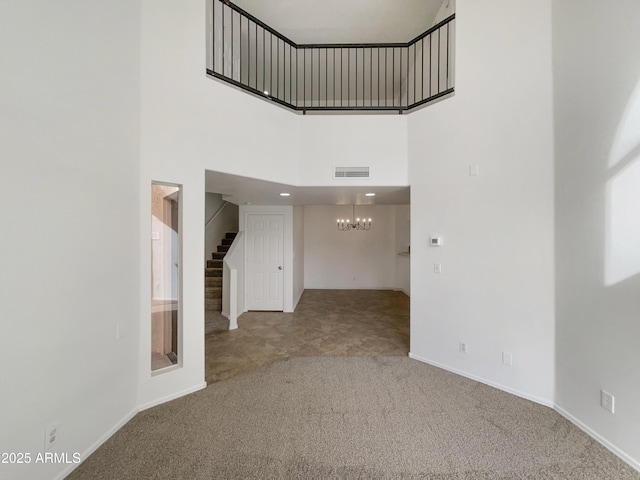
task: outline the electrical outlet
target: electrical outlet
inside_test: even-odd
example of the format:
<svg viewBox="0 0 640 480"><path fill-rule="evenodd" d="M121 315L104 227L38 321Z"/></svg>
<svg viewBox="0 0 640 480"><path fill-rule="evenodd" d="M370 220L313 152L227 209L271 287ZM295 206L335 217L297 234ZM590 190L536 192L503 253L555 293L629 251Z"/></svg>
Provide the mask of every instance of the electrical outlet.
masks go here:
<svg viewBox="0 0 640 480"><path fill-rule="evenodd" d="M611 394L603 390L601 390L601 406L606 410L613 414L615 409L615 397Z"/></svg>
<svg viewBox="0 0 640 480"><path fill-rule="evenodd" d="M512 366L512 354L507 352L503 352L502 355L502 362L503 364L508 366Z"/></svg>
<svg viewBox="0 0 640 480"><path fill-rule="evenodd" d="M54 424L45 429L45 434L44 443L45 451L49 451L54 448L54 447L59 440L60 426L59 424Z"/></svg>
<svg viewBox="0 0 640 480"><path fill-rule="evenodd" d="M459 344L459 352L465 354L467 353L467 346L466 342L460 341Z"/></svg>

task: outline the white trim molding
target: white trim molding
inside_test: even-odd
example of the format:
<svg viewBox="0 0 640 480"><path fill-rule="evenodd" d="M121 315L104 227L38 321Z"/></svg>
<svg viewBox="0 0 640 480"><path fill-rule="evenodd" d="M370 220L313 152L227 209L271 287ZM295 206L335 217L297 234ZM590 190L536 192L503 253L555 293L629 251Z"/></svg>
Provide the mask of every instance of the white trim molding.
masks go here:
<svg viewBox="0 0 640 480"><path fill-rule="evenodd" d="M181 391L170 394L160 398L155 399L139 406L137 411L139 412L181 397L185 396L189 394L194 393L207 387L207 382L203 382L194 386Z"/></svg>
<svg viewBox="0 0 640 480"><path fill-rule="evenodd" d="M92 454L108 440L112 436L134 417L140 410L136 408L127 414L111 428L101 436L82 453L80 463L76 464L71 464L56 476L53 480L62 480L68 476L73 471L77 468Z"/></svg>
<svg viewBox="0 0 640 480"><path fill-rule="evenodd" d="M409 353L408 356L413 359L470 379L485 384L503 391L531 401L551 408L569 421L626 463L636 470L640 472L640 463L625 452L620 449L558 405L551 401L510 388L505 386L447 366L431 360Z"/></svg>
<svg viewBox="0 0 640 480"><path fill-rule="evenodd" d="M428 359L415 355L410 352L408 356L413 359L448 371L453 373L479 382L506 392L533 402L546 406L550 408L554 408L554 402L550 400L523 392L482 378Z"/></svg>
<svg viewBox="0 0 640 480"><path fill-rule="evenodd" d="M558 405L554 405L554 410L558 412L562 416L579 428L588 435L601 444L611 452L640 473L640 462L639 462L625 452L620 449L589 427Z"/></svg>

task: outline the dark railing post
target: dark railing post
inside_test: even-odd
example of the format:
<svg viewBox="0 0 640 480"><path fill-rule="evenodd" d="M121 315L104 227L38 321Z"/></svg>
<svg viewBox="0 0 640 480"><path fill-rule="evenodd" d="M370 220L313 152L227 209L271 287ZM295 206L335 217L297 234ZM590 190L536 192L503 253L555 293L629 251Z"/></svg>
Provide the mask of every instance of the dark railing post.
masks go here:
<svg viewBox="0 0 640 480"><path fill-rule="evenodd" d="M371 47L370 50L370 107L373 107L373 47Z"/></svg>
<svg viewBox="0 0 640 480"><path fill-rule="evenodd" d="M438 81L437 85L438 89L437 93L440 93L440 73L441 57L440 59L441 53L441 41L440 30L438 30L438 71L437 69L438 75Z"/></svg>
<svg viewBox="0 0 640 480"><path fill-rule="evenodd" d="M429 98L432 94L432 90L433 92L432 86L433 82L432 81L432 55L433 41L433 37L431 33L429 36Z"/></svg>
<svg viewBox="0 0 640 480"><path fill-rule="evenodd" d="M216 34L218 30L216 23L217 17L216 12L216 8L217 0L211 0L211 7L212 5L211 14L211 20L212 30L211 35L212 65L211 70L215 73L218 71L216 65L216 47L217 43L216 38Z"/></svg>
<svg viewBox="0 0 640 480"><path fill-rule="evenodd" d="M449 86L449 31L450 23L447 23L446 27L447 29L447 43L446 50L447 54L446 63L446 87L448 90Z"/></svg>
<svg viewBox="0 0 640 480"><path fill-rule="evenodd" d="M328 97L329 99L328 92L328 49L325 49L325 107L328 107Z"/></svg>
<svg viewBox="0 0 640 480"><path fill-rule="evenodd" d="M222 74L225 75L225 12L224 8L225 6L223 3L222 6L222 56L221 54L222 60Z"/></svg>
<svg viewBox="0 0 640 480"><path fill-rule="evenodd" d="M395 47L392 47L392 106L395 107Z"/></svg>
<svg viewBox="0 0 640 480"><path fill-rule="evenodd" d="M336 96L337 98L335 85L336 83L336 53L335 55L336 49L334 48L336 47L332 48L332 57L333 65L332 74L333 72L332 79L332 87L333 107L337 106L336 105Z"/></svg>
<svg viewBox="0 0 640 480"><path fill-rule="evenodd" d="M399 86L398 99L398 106L401 107L403 106L402 79L402 77L404 73L403 62L404 54L404 50L406 49L400 49L399 52L399 59L398 82Z"/></svg>
<svg viewBox="0 0 640 480"><path fill-rule="evenodd" d="M421 40L421 53L422 57L421 68L422 72L421 79L421 100L425 98L424 95L424 79L425 75L424 70L424 36Z"/></svg>
<svg viewBox="0 0 640 480"><path fill-rule="evenodd" d="M355 93L354 91L355 102L355 106L358 106L358 54L358 49L355 49L355 83L354 87Z"/></svg>
<svg viewBox="0 0 640 480"><path fill-rule="evenodd" d="M347 50L347 105L350 109L352 105L351 78L351 56L352 50L350 46Z"/></svg>
<svg viewBox="0 0 640 480"><path fill-rule="evenodd" d="M377 50L378 57L377 66L377 106L380 107L380 57L380 47L378 47Z"/></svg>
<svg viewBox="0 0 640 480"><path fill-rule="evenodd" d="M343 104L343 82L344 84L343 75L343 64L344 66L343 57L343 50L344 49L340 48L340 105L342 108Z"/></svg>

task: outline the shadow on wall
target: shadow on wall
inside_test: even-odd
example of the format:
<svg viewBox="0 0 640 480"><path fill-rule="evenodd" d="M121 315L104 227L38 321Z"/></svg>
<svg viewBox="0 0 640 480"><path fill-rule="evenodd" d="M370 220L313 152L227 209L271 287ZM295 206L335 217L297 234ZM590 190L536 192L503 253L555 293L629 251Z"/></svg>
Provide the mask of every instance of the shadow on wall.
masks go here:
<svg viewBox="0 0 640 480"><path fill-rule="evenodd" d="M605 286L612 286L640 273L640 202L640 81L639 81L628 103L616 134L610 154L608 168L608 181L606 187L606 213L604 278Z"/></svg>

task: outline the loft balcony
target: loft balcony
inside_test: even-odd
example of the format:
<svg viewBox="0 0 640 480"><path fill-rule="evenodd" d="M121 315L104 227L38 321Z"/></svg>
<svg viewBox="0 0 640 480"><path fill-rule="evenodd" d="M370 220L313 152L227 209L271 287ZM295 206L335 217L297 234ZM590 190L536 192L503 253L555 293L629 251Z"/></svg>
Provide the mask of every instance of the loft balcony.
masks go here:
<svg viewBox="0 0 640 480"><path fill-rule="evenodd" d="M211 0L209 7L209 23L207 75L297 112L328 111L408 112L454 92L455 13L406 43L298 44L231 2L226 0Z"/></svg>

